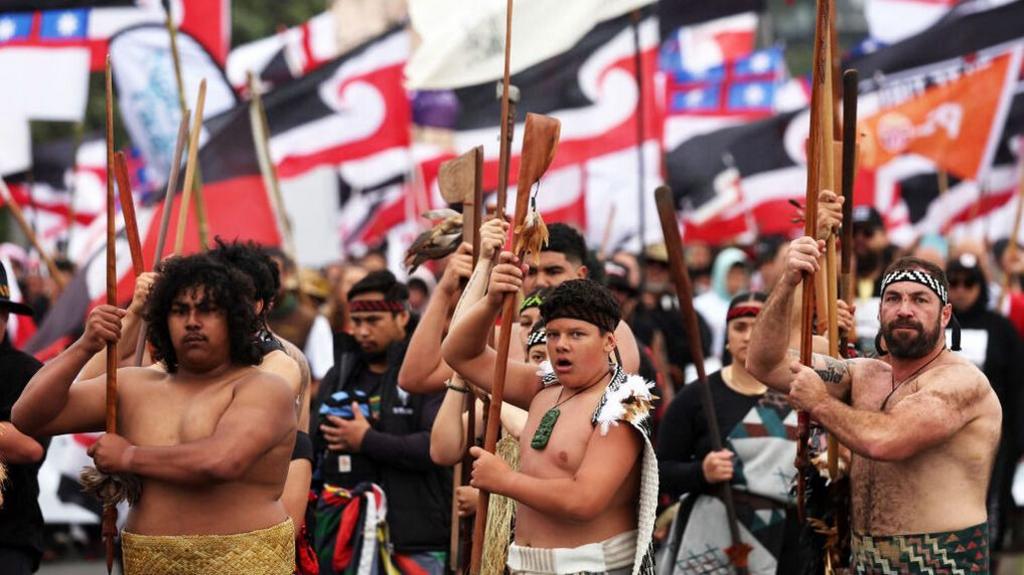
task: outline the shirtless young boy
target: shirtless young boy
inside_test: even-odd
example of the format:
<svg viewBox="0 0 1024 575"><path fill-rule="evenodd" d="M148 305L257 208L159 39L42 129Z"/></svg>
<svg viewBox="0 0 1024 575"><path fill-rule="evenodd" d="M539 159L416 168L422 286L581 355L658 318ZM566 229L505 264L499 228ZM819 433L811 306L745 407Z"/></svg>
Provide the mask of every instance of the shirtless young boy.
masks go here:
<svg viewBox="0 0 1024 575"><path fill-rule="evenodd" d="M546 321L548 354L553 368L540 377L536 366L509 361L504 400L530 411L520 440L521 470L515 473L498 457L475 447L472 485L519 501L516 517L515 540L508 553L508 566L512 573L649 572L653 567L649 553L657 485L657 469L649 439L651 397L647 381L627 374L609 363L616 344L614 331L620 320L618 304L607 290L592 280L568 280L554 289L540 308ZM505 295L521 290L524 268L506 251L493 272L487 297L476 304L451 330L442 347L445 360L465 378L489 388L497 353L486 345L487 335L499 312Z"/></svg>
<svg viewBox="0 0 1024 575"><path fill-rule="evenodd" d="M262 356L252 336L257 327L251 279L205 255L165 259L145 309L155 360L164 362L167 372L144 368L118 369L119 434L104 434L89 451L100 471L136 475L142 480L142 496L129 513L122 537L125 572L160 575L175 573L293 573L294 557L293 529L280 499L295 439L294 393L282 379L255 368ZM14 407L12 418L17 427L36 436L101 430L104 424L105 390L103 377L72 383L85 362L108 343L118 341L124 310L102 305L91 313L83 337L39 371Z"/></svg>
<svg viewBox="0 0 1024 575"><path fill-rule="evenodd" d="M784 277L773 291L754 328L747 360L748 370L769 386L788 393L795 406L806 411L853 452L851 467L853 527L853 566L855 573L988 573L989 565L985 501L989 478L1000 434L1002 413L999 403L984 375L968 361L946 349L944 331L952 315L945 273L933 264L914 258L897 259L883 274L879 336L889 354L879 359L840 360L814 355L814 369L800 365L778 333L788 332L792 295L803 274L818 271L823 242L805 237L791 243Z"/></svg>

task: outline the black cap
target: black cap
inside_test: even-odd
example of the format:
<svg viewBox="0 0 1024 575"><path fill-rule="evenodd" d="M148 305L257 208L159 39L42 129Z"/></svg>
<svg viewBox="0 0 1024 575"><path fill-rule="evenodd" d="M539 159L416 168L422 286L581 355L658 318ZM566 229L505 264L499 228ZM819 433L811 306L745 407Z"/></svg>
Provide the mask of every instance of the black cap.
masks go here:
<svg viewBox="0 0 1024 575"><path fill-rule="evenodd" d="M853 207L852 216L852 222L855 227L863 226L872 229L884 228L884 222L882 216L874 207L866 205L862 205Z"/></svg>
<svg viewBox="0 0 1024 575"><path fill-rule="evenodd" d="M6 310L12 313L22 315L34 315L32 308L24 303L12 301L10 298L10 288L5 267L0 264L0 310Z"/></svg>

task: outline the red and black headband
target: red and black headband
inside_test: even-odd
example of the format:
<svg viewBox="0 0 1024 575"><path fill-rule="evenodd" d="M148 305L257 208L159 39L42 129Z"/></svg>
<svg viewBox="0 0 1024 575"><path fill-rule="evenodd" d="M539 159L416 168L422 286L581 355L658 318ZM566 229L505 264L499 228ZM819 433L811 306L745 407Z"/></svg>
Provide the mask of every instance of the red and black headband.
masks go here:
<svg viewBox="0 0 1024 575"><path fill-rule="evenodd" d="M357 312L381 312L400 313L406 310L404 302L400 301L386 300L357 300L349 302L349 311L354 313Z"/></svg>
<svg viewBox="0 0 1024 575"><path fill-rule="evenodd" d="M746 305L741 304L731 307L727 314L727 322L737 318L748 317L756 317L762 309L762 306Z"/></svg>

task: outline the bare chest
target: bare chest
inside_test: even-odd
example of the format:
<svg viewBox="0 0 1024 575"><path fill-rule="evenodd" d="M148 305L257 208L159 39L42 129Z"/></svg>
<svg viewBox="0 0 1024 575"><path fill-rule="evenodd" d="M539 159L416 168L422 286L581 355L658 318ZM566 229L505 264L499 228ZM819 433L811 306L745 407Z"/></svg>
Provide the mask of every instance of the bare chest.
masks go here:
<svg viewBox="0 0 1024 575"><path fill-rule="evenodd" d="M122 399L121 420L125 436L135 444L155 446L175 445L208 437L212 434L233 397L233 385L226 383L215 383L204 386L184 386L164 381L149 385L145 393L133 393L130 398Z"/></svg>
<svg viewBox="0 0 1024 575"><path fill-rule="evenodd" d="M559 477L573 474L578 470L593 430L591 420L599 397L589 395L571 398L558 406L558 387L541 392L532 402L527 421L520 439L522 472L539 477Z"/></svg>

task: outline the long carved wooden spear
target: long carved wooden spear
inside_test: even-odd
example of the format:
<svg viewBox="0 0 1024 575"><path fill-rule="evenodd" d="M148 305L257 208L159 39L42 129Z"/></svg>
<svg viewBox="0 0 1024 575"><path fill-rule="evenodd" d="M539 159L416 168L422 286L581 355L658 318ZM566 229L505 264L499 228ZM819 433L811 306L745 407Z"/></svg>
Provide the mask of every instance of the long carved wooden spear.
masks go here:
<svg viewBox="0 0 1024 575"><path fill-rule="evenodd" d="M831 155L833 151L830 145L832 134L822 134L820 128L820 115L831 112L823 98L830 64L827 48L827 40L829 36L830 8L829 0L819 0L817 9L809 137L807 159L808 168L805 204L805 236L816 237L818 193L819 180L823 162L823 154ZM803 282L800 355L801 362L808 366L812 364L815 285L815 274L807 274ZM797 500L798 519L802 524L805 520L806 477L805 473L809 465L808 446L810 419L808 412L800 411L798 415L798 438L796 466L798 471Z"/></svg>
<svg viewBox="0 0 1024 575"><path fill-rule="evenodd" d="M547 169L555 155L560 132L560 123L553 118L536 114L527 114L517 187L516 209L512 224L512 247L517 257L523 257L526 247L521 245L522 229L530 203L530 190ZM498 341L497 354L484 440L484 450L494 453L496 447L512 331L511 326L516 314L514 294L505 294L501 317L501 331ZM475 521L470 573L479 574L489 501L489 493L481 489ZM503 204L499 203L497 207L498 216L503 218Z"/></svg>
<svg viewBox="0 0 1024 575"><path fill-rule="evenodd" d="M115 202L114 185L115 173L112 76L109 53L106 60L105 79L106 103L107 203L106 257L106 304L116 306L116 285L117 281L115 243ZM106 350L106 381L105 432L110 433L117 433L117 343L108 343ZM102 516L101 532L105 546L107 571L111 574L114 558L114 542L117 532L117 507L113 504L104 500Z"/></svg>
<svg viewBox="0 0 1024 575"><path fill-rule="evenodd" d="M708 426L709 436L712 451L724 449L713 398L705 370L703 351L696 312L693 306L693 293L692 284L685 264L672 192L667 186L659 186L655 192L655 198L667 251L671 276L675 286L692 359L697 372L700 389L701 404ZM753 547L742 541L731 487L728 481L717 485L717 490L726 508L731 544L725 551L738 575L745 575L748 571L748 556Z"/></svg>

